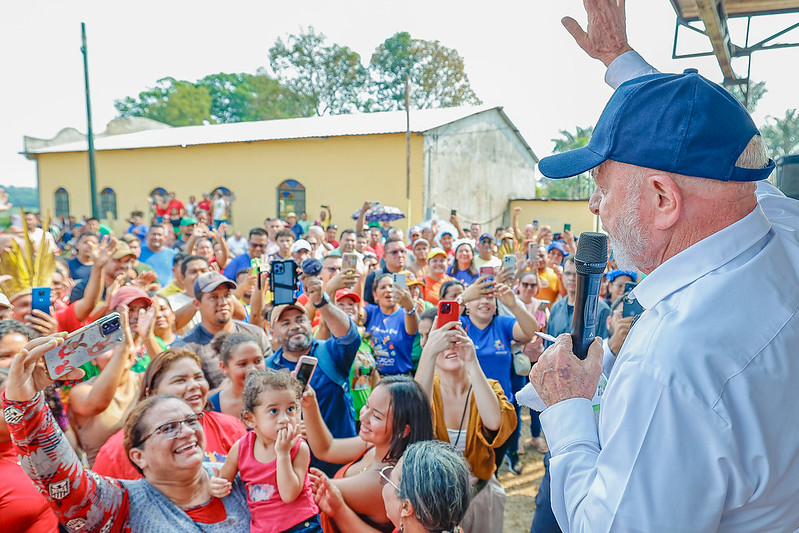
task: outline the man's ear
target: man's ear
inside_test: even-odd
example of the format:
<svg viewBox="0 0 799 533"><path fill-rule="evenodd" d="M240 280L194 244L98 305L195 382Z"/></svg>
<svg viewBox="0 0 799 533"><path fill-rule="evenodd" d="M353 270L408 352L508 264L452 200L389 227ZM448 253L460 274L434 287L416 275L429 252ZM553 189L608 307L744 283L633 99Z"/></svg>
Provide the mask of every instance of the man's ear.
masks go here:
<svg viewBox="0 0 799 533"><path fill-rule="evenodd" d="M192 303L195 308L199 310L200 302L195 296L195 299L192 300ZM201 299L201 296L200 297Z"/></svg>
<svg viewBox="0 0 799 533"><path fill-rule="evenodd" d="M655 229L664 230L673 227L679 219L683 208L682 192L680 188L673 178L667 174L663 173L659 173L648 176L647 180L652 202L648 204L652 209L651 214L652 220L651 224Z"/></svg>

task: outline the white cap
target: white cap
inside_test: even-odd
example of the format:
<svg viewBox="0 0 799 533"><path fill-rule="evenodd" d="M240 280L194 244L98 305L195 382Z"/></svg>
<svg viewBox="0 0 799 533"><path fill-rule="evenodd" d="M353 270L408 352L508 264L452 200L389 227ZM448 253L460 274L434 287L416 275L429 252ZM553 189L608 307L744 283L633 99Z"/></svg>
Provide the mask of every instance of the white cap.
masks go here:
<svg viewBox="0 0 799 533"><path fill-rule="evenodd" d="M290 253L294 253L300 250L312 251L312 247L308 241L304 239L299 239L293 243L290 249Z"/></svg>

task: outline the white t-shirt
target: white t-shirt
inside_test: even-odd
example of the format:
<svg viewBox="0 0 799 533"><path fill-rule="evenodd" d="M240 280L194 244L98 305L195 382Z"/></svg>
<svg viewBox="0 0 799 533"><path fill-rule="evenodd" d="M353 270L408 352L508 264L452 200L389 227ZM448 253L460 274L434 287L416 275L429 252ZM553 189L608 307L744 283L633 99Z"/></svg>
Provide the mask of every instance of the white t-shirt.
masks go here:
<svg viewBox="0 0 799 533"><path fill-rule="evenodd" d="M213 202L213 220L227 220L227 215L226 213L227 209L227 203L224 198L216 198Z"/></svg>

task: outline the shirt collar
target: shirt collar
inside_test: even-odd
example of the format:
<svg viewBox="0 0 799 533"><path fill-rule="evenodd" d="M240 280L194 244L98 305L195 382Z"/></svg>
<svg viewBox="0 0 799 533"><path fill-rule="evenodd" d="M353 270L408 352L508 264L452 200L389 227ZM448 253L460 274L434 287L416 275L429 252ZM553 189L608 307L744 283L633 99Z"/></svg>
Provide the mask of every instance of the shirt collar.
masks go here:
<svg viewBox="0 0 799 533"><path fill-rule="evenodd" d="M758 203L754 210L744 218L694 244L666 261L659 266L636 286L632 293L645 309L652 309L657 303L703 276L717 269L745 251L765 236L771 229L771 224Z"/></svg>

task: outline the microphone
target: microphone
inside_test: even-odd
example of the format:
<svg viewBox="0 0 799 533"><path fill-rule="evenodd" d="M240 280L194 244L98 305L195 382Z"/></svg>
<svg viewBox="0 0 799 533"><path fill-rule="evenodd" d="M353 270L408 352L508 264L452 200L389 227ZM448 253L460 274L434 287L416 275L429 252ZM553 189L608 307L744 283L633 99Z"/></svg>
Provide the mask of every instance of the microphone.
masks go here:
<svg viewBox="0 0 799 533"><path fill-rule="evenodd" d="M580 359L585 359L590 345L595 337L598 317L599 293L603 275L607 264L607 236L601 233L585 232L580 235L575 256L575 262L577 273L577 283L571 331L574 353Z"/></svg>

